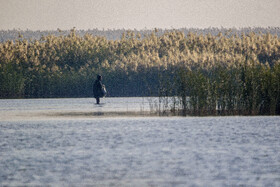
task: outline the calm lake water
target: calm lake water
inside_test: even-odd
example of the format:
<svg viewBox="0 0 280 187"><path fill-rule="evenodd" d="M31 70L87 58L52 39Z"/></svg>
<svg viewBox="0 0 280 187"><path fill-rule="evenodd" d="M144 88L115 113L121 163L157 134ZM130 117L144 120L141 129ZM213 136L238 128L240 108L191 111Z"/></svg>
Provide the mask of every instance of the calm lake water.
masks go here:
<svg viewBox="0 0 280 187"><path fill-rule="evenodd" d="M50 119L65 117L69 118L70 117L81 118L90 117L90 118L104 115L109 114L113 114L118 113L122 114L132 112L139 113L143 112L147 112L151 110L155 110L154 106L158 102L158 98L143 98L139 97L127 98L102 98L100 105L95 104L95 98L77 98L55 99L16 99L0 100L0 120L4 121L7 120L22 120L43 119L45 118L49 120Z"/></svg>
<svg viewBox="0 0 280 187"><path fill-rule="evenodd" d="M9 185L13 186L24 185L31 186L35 185L78 186L213 186L280 186L280 116L273 116L243 117L239 116L229 117L144 117L140 115L126 115L130 112L141 113L149 112L158 102L156 98L105 98L102 105L96 105L94 100L90 98L80 99L37 99L15 100L0 100L0 186Z"/></svg>

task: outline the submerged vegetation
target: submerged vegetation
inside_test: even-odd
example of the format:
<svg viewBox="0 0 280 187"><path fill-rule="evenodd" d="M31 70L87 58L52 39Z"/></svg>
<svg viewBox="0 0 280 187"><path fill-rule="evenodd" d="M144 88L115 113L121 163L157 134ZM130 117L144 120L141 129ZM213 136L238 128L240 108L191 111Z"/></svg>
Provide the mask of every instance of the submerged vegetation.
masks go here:
<svg viewBox="0 0 280 187"><path fill-rule="evenodd" d="M167 31L161 35L156 30L144 36L138 32L128 31L123 33L121 39L110 40L103 36L94 36L90 34L79 36L73 28L68 35L55 36L51 35L43 36L39 39L28 40L20 36L17 40L0 42L0 98L26 98L49 97L87 97L92 96L92 84L97 74L102 74L110 96L145 96L176 97L173 102L162 102L166 110L170 110L174 113L198 115L233 115L237 114L256 115L264 114L269 115L280 115L280 41L277 35L256 33L243 34L239 35L230 33L220 33L216 35L208 34L198 34L190 32L186 35L179 30Z"/></svg>

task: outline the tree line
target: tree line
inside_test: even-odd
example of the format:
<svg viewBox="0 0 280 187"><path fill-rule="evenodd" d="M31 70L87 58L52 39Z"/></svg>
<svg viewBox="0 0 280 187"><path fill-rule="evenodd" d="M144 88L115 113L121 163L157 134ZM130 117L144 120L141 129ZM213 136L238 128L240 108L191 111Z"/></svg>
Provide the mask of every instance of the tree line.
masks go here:
<svg viewBox="0 0 280 187"><path fill-rule="evenodd" d="M248 34L252 32L256 33L260 33L264 34L269 33L273 35L280 37L280 27L269 27L265 28L261 27L257 27L233 28L229 29L225 28L220 28L210 27L205 29L193 28L182 28L176 30L183 32L186 36L189 33L194 33L206 35L209 34L216 35L221 32L224 36L226 34L229 36L236 34L240 36L244 33L244 34ZM28 40L35 40L33 39L39 40L43 36L53 35L56 36L62 36L60 35L66 36L70 34L72 30L62 30L58 28L57 30L46 30L40 31L14 29L10 30L0 30L0 42L4 42L10 40L16 41L15 40L19 39L19 36ZM110 40L117 40L121 39L123 33L128 30L122 29L109 29L105 30L95 29L89 29L87 30L76 30L76 34L82 37L86 34L90 34L94 36L103 36ZM130 30L136 33L140 33L142 37L143 36L151 34L154 30L144 29L140 30ZM162 35L166 32L170 32L175 29L157 29L157 34Z"/></svg>
<svg viewBox="0 0 280 187"><path fill-rule="evenodd" d="M219 32L215 35L211 34L190 32L186 35L180 30L161 31L156 29L147 34L142 34L136 31L124 31L119 39L109 39L104 36L98 36L87 33L81 36L73 28L68 34L55 35L51 34L43 36L39 39L27 39L20 35L17 39L0 42L0 98L7 98L84 97L92 97L92 86L97 74L102 74L110 96L159 96L163 98L173 96L179 98L176 102L167 104L170 110L184 115L189 114L197 115L234 114L280 114L280 41L277 34L252 32L248 33Z"/></svg>

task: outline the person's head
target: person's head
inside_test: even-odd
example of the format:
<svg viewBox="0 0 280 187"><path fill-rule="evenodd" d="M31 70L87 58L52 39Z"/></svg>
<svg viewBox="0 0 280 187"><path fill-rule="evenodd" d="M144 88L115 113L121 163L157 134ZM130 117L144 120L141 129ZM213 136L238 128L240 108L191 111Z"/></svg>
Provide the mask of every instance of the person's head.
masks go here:
<svg viewBox="0 0 280 187"><path fill-rule="evenodd" d="M101 81L102 80L102 76L101 75L97 75L97 80Z"/></svg>

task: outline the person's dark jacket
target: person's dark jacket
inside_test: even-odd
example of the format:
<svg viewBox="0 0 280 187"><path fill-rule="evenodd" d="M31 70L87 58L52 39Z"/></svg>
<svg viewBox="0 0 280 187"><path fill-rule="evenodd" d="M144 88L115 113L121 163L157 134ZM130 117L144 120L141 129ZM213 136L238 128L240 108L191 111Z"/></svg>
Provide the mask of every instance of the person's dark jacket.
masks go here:
<svg viewBox="0 0 280 187"><path fill-rule="evenodd" d="M102 84L100 80L96 80L93 87L93 94L95 98L99 97L103 97L104 96L102 90Z"/></svg>

